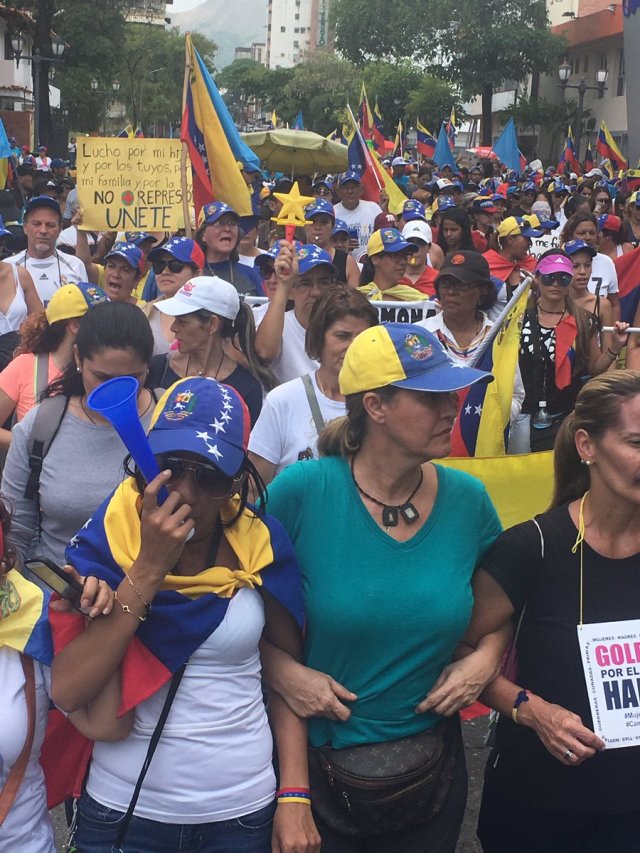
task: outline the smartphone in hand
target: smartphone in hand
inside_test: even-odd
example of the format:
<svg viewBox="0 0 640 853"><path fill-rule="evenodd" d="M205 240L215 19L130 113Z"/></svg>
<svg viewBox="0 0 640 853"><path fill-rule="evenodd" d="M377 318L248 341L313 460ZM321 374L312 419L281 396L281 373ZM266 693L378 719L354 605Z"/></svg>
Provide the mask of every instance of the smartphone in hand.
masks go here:
<svg viewBox="0 0 640 853"><path fill-rule="evenodd" d="M83 586L51 561L45 558L36 558L25 561L24 566L37 577L53 590L61 595L64 599L68 600L75 609L79 610L83 591Z"/></svg>

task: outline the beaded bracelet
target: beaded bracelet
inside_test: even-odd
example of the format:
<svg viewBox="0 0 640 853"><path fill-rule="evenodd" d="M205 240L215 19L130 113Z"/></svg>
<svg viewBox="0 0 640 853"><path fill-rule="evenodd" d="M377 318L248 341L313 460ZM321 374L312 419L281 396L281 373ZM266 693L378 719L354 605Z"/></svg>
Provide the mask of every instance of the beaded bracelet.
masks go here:
<svg viewBox="0 0 640 853"><path fill-rule="evenodd" d="M310 788L282 788L276 792L276 799L278 804L289 803L302 803L307 805L311 804Z"/></svg>

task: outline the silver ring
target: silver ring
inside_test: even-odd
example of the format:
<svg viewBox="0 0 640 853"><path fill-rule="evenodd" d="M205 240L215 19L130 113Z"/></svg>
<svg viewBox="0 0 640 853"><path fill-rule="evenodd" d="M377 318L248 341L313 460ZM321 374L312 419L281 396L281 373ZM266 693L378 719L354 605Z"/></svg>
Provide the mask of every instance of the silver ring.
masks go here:
<svg viewBox="0 0 640 853"><path fill-rule="evenodd" d="M567 749L564 754L564 756L566 760L570 760L574 757L574 753L571 750Z"/></svg>

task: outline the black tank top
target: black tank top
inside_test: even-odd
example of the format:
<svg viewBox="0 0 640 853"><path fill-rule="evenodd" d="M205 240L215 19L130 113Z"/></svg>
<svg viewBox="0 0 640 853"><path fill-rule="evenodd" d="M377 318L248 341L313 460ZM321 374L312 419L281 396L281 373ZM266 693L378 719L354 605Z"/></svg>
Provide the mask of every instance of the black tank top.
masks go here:
<svg viewBox="0 0 640 853"><path fill-rule="evenodd" d="M334 254L333 263L338 272L337 277L337 281L344 284L347 284L347 274L346 270L347 260L347 254L344 250L336 249Z"/></svg>

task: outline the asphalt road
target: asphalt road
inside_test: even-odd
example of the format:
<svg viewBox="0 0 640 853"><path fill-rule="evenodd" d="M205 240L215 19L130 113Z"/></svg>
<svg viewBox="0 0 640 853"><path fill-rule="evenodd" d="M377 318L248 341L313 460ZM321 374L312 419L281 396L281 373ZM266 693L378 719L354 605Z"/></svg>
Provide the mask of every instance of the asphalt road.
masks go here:
<svg viewBox="0 0 640 853"><path fill-rule="evenodd" d="M484 745L484 740L488 718L484 717L463 723L463 732L468 773L469 777L469 793L465 817L456 853L481 853L481 848L476 838L475 831L482 787L483 772L488 753L488 749ZM58 851L65 851L66 825L63 808L55 809L53 814Z"/></svg>

